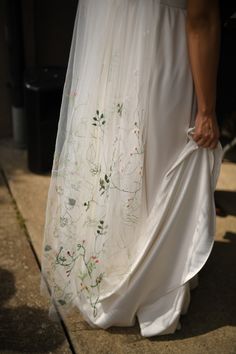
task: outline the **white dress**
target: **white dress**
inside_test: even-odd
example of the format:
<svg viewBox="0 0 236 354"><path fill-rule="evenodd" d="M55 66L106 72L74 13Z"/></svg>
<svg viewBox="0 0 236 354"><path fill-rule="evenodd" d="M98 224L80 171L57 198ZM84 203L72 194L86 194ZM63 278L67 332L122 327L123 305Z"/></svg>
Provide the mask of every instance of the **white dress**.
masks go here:
<svg viewBox="0 0 236 354"><path fill-rule="evenodd" d="M86 321L93 327L132 326L138 318L141 335L148 336L170 333L181 327L179 320L181 314L186 313L190 299L190 288L197 279L197 274L209 257L214 242L215 220L214 191L219 173L223 150L219 142L215 150L198 147L191 137L197 105L187 48L185 27L186 13L186 0L80 0L78 5L63 95L47 204L42 259L41 294L45 294L45 278L51 290L51 299L56 302L61 313L65 316L75 307L79 309ZM54 311L51 304L50 315Z"/></svg>

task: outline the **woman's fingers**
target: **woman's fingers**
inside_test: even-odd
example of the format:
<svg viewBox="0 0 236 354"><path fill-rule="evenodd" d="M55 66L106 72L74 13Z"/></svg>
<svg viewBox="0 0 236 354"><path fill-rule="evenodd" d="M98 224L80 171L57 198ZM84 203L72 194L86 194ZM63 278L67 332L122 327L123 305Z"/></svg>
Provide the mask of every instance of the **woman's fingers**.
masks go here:
<svg viewBox="0 0 236 354"><path fill-rule="evenodd" d="M198 146L206 148L210 148L212 149L216 148L218 143L218 139L214 139L212 140L200 140L196 142L198 145Z"/></svg>
<svg viewBox="0 0 236 354"><path fill-rule="evenodd" d="M211 143L209 147L211 149L215 149L217 147L218 143L218 138L217 140Z"/></svg>
<svg viewBox="0 0 236 354"><path fill-rule="evenodd" d="M198 146L205 148L209 148L213 149L217 147L218 143L219 135L219 126L218 128L217 120L215 114L214 114L207 116L202 114L198 112L196 116L195 123L195 131L192 137L195 142L196 142Z"/></svg>
<svg viewBox="0 0 236 354"><path fill-rule="evenodd" d="M207 144L209 140L209 136L208 135L204 135L200 133L195 133L197 134L193 135L193 138L196 143L201 146L206 144L206 142Z"/></svg>
<svg viewBox="0 0 236 354"><path fill-rule="evenodd" d="M199 134L195 134L197 135L193 135L193 140L201 147L214 149L217 146L218 142L218 136L216 135L211 134L207 134L203 136Z"/></svg>

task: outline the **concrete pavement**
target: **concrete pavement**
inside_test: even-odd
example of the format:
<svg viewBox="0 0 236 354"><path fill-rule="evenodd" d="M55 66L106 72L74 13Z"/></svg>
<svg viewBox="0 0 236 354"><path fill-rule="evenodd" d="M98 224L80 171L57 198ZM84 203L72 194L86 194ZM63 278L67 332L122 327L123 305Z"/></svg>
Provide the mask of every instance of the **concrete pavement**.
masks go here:
<svg viewBox="0 0 236 354"><path fill-rule="evenodd" d="M39 268L25 228L22 218L7 186L7 183L1 170L0 177L0 244L1 242L0 254L0 353L49 353L68 354L72 353L65 331L60 323L54 323L48 319L47 311L48 301L40 296L38 292L39 274Z"/></svg>

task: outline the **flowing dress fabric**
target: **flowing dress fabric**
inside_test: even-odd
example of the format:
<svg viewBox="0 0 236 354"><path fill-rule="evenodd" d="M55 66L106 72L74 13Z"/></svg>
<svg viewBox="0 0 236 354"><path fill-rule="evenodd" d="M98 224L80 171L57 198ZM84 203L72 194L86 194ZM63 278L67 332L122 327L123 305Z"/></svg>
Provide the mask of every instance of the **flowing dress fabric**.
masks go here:
<svg viewBox="0 0 236 354"><path fill-rule="evenodd" d="M181 313L186 313L190 300L190 286L209 256L214 242L215 222L214 191L219 173L223 150L219 142L215 150L199 148L191 137L196 111L196 98L188 55L185 27L186 13L186 0L80 0L77 10L63 95L46 211L42 260L41 294L45 294L46 279L51 292L51 312L54 300L63 315L67 315L74 307L78 308L87 322L93 327L132 326L137 315L143 337L174 332L178 326Z"/></svg>

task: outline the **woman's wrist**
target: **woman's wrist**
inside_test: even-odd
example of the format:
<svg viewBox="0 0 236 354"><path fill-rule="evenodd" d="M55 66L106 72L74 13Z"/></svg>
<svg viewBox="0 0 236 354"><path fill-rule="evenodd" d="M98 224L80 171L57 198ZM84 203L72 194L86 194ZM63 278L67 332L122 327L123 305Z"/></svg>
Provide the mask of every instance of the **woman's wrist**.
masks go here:
<svg viewBox="0 0 236 354"><path fill-rule="evenodd" d="M216 110L212 108L210 109L203 108L199 107L201 108L198 107L197 113L199 113L197 114L203 117L203 118L208 119L216 118Z"/></svg>

